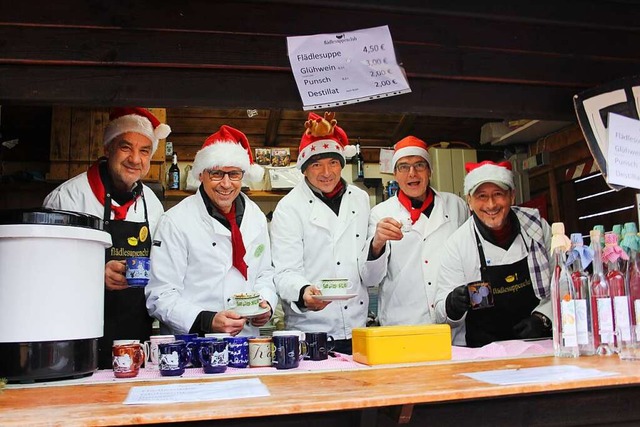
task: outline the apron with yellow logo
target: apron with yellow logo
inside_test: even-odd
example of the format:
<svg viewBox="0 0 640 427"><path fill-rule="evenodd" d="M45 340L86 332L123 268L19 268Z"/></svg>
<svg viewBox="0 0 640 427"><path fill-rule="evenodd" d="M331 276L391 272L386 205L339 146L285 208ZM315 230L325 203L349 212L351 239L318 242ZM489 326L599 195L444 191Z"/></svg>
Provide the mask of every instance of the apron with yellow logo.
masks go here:
<svg viewBox="0 0 640 427"><path fill-rule="evenodd" d="M476 232L476 238L481 266L481 280L490 283L493 294L494 307L468 311L465 322L466 330L466 342L468 347L480 347L495 341L517 339L513 331L513 327L522 320L529 317L539 302L534 292L531 280L526 256L520 260L511 264L488 267L480 240Z"/></svg>
<svg viewBox="0 0 640 427"><path fill-rule="evenodd" d="M114 339L137 339L141 342L148 340L151 333L152 318L147 313L143 286L116 291L105 291L104 318L104 335L99 341L98 365L100 369L112 369L112 345ZM122 220L111 220L111 194L105 194L104 229L111 234L113 246L106 250L105 263L111 260L122 260L132 256L149 256L151 247L147 210L147 206L142 192L141 196L145 214L145 222L134 222Z"/></svg>

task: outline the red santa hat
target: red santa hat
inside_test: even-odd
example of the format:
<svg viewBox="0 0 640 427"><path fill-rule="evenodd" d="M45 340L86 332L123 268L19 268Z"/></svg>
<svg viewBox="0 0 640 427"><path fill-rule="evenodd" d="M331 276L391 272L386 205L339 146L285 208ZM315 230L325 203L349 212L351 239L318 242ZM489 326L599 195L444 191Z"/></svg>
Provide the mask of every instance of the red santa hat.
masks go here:
<svg viewBox="0 0 640 427"><path fill-rule="evenodd" d="M305 123L305 131L302 136L299 148L299 152L296 165L298 169L305 170L304 164L308 162L311 157L318 155L332 155L339 158L343 166L346 162L346 157L353 157L356 153L355 147L350 145L346 134L343 129L337 126L334 113L325 112L324 118L314 113L309 113L308 119Z"/></svg>
<svg viewBox="0 0 640 427"><path fill-rule="evenodd" d="M154 154L158 146L158 141L167 137L171 133L171 128L166 124L162 124L151 112L146 109L138 107L117 107L112 110L109 119L110 121L105 130L103 137L103 144L107 145L116 137L124 133L133 132L141 134L149 139L152 143L152 147Z"/></svg>
<svg viewBox="0 0 640 427"><path fill-rule="evenodd" d="M467 172L464 182L464 191L466 195L472 195L480 185L490 182L495 184L504 190L511 190L515 188L514 177L511 170L512 166L510 162L504 161L497 163L490 161L484 161L479 163L466 163L465 168Z"/></svg>
<svg viewBox="0 0 640 427"><path fill-rule="evenodd" d="M194 179L199 179L199 175L206 169L228 167L237 167L241 169L245 172L244 179L249 182L257 182L262 180L264 174L264 170L261 166L254 163L252 152L246 135L242 132L232 127L223 124L218 131L207 138L202 147L196 154L191 172Z"/></svg>
<svg viewBox="0 0 640 427"><path fill-rule="evenodd" d="M395 171L396 162L403 157L410 156L419 156L424 158L427 162L430 169L432 169L432 165L430 156L428 152L428 145L422 140L413 136L408 136L398 141L394 146L394 153L392 159L392 167Z"/></svg>

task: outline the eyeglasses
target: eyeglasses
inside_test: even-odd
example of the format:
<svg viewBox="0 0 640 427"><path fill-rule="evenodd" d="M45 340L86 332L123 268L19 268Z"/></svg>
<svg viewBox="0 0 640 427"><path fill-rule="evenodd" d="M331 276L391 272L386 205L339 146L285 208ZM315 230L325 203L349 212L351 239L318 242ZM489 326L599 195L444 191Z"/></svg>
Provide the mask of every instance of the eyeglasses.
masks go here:
<svg viewBox="0 0 640 427"><path fill-rule="evenodd" d="M429 164L425 161L421 161L423 162L417 162L413 164L403 163L396 165L396 170L400 173L408 173L412 167L413 167L416 172L423 172L427 169L428 165Z"/></svg>
<svg viewBox="0 0 640 427"><path fill-rule="evenodd" d="M207 172L211 181L222 181L227 174L230 181L241 181L244 175L244 170L221 171L223 170L207 170Z"/></svg>

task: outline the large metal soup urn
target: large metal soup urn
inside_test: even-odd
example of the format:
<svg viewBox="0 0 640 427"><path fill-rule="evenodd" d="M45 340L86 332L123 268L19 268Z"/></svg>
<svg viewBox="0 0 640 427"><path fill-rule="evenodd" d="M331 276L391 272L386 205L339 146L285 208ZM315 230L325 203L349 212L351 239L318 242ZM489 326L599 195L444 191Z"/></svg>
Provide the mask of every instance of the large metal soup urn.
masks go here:
<svg viewBox="0 0 640 427"><path fill-rule="evenodd" d="M112 246L110 235L103 230L102 220L94 216L72 212L44 209L0 211L0 377L7 378L9 382L30 382L82 377L93 373L97 368L97 340L103 333L105 248Z"/></svg>

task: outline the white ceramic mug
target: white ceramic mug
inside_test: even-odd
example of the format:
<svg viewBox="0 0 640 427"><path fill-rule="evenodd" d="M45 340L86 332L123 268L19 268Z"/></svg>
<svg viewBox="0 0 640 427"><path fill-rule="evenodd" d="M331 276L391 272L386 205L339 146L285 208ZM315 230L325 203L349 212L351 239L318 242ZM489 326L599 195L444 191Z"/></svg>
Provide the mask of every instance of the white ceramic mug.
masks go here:
<svg viewBox="0 0 640 427"><path fill-rule="evenodd" d="M238 293L233 295L231 309L240 315L247 315L255 313L260 309L259 305L261 298L259 293L255 292L248 292L244 293Z"/></svg>
<svg viewBox="0 0 640 427"><path fill-rule="evenodd" d="M158 369L159 357L158 344L162 343L166 343L175 341L174 335L155 335L150 337L151 340L145 341L144 345L145 359L145 367L148 369Z"/></svg>
<svg viewBox="0 0 640 427"><path fill-rule="evenodd" d="M327 278L325 279L321 279L317 286L324 296L346 295L348 292L354 288L348 278Z"/></svg>
<svg viewBox="0 0 640 427"><path fill-rule="evenodd" d="M249 367L268 367L272 366L272 341L270 337L259 337L255 338L249 338Z"/></svg>

